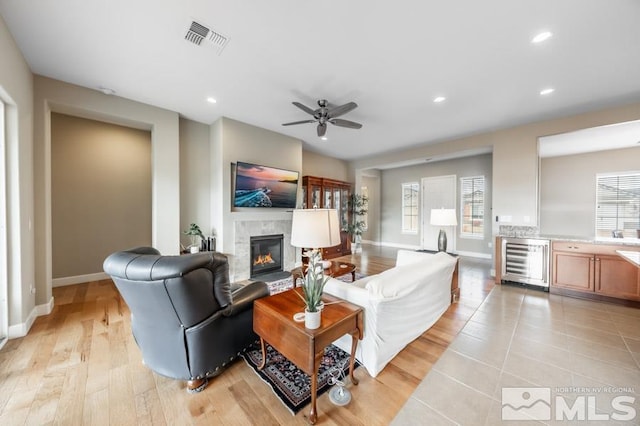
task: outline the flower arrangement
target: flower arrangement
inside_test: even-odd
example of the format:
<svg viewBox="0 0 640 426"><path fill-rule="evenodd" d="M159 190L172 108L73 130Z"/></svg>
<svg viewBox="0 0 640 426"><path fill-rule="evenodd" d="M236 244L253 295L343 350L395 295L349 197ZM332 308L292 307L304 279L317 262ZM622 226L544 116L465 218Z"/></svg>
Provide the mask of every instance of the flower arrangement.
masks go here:
<svg viewBox="0 0 640 426"><path fill-rule="evenodd" d="M323 300L321 300L324 287L329 278L323 271L321 256L320 252L317 250L312 250L313 251L307 252L309 259L307 272L303 280L302 287L304 296L297 293L301 297L305 304L308 312L317 312Z"/></svg>

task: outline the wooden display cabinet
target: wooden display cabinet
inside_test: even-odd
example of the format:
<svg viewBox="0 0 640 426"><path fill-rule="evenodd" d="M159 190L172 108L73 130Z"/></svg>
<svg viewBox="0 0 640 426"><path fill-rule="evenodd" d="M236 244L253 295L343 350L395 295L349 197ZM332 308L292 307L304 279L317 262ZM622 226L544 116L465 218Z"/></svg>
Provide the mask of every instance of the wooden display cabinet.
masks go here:
<svg viewBox="0 0 640 426"><path fill-rule="evenodd" d="M346 228L349 219L348 210L348 200L351 194L351 183L327 178L311 176L303 176L302 180L303 198L303 208L322 208L337 209L341 227ZM351 243L349 234L345 231L341 231L341 244L331 247L322 249L322 255L323 259L329 259L351 254Z"/></svg>

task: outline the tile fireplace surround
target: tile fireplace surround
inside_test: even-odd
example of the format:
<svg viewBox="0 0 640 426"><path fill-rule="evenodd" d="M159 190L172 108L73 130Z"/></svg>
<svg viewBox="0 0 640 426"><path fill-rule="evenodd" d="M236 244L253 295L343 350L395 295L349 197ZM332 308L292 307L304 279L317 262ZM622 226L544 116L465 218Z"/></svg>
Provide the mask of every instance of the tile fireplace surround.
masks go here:
<svg viewBox="0 0 640 426"><path fill-rule="evenodd" d="M291 244L291 232L292 220L251 220L249 221L234 221L234 230L235 250L230 259L230 277L232 282L245 280L250 278L250 237L255 236L283 234L283 269L288 272L295 267L296 253L296 249Z"/></svg>

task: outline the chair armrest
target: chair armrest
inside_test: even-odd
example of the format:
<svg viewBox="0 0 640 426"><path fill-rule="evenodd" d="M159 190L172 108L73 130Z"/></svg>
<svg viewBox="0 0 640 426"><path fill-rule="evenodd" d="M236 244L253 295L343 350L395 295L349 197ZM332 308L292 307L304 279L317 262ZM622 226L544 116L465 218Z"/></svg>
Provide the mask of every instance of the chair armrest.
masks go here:
<svg viewBox="0 0 640 426"><path fill-rule="evenodd" d="M333 278L329 278L324 288L324 292L360 306L365 307L369 305L369 295L368 290Z"/></svg>
<svg viewBox="0 0 640 426"><path fill-rule="evenodd" d="M257 281L244 286L232 293L232 297L233 303L224 310L224 316L231 316L236 315L252 307L254 299L255 300L269 295L269 290L267 284L261 281Z"/></svg>

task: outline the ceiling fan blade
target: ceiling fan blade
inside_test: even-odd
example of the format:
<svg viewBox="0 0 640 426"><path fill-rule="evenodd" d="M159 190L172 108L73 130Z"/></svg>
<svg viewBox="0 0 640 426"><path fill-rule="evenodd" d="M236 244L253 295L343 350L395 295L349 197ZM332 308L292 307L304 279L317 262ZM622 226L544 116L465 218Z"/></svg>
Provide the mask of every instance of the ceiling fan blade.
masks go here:
<svg viewBox="0 0 640 426"><path fill-rule="evenodd" d="M322 123L317 125L317 133L318 137L322 137L325 135L327 127L326 124L322 124Z"/></svg>
<svg viewBox="0 0 640 426"><path fill-rule="evenodd" d="M358 106L355 102L349 102L349 103L333 108L328 111L327 116L329 118L335 118L344 114L354 109Z"/></svg>
<svg viewBox="0 0 640 426"><path fill-rule="evenodd" d="M294 100L293 104L305 112L311 115L314 115L316 111L298 102L295 102Z"/></svg>
<svg viewBox="0 0 640 426"><path fill-rule="evenodd" d="M315 120L304 120L302 121L298 121L294 122L284 123L281 125L285 126L296 125L301 124L314 123L317 121Z"/></svg>
<svg viewBox="0 0 640 426"><path fill-rule="evenodd" d="M337 126L355 129L360 129L362 126L362 124L347 120L341 119L333 119L329 120L329 122Z"/></svg>

